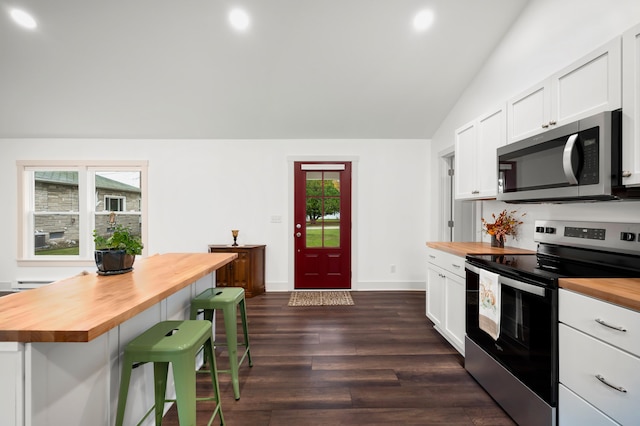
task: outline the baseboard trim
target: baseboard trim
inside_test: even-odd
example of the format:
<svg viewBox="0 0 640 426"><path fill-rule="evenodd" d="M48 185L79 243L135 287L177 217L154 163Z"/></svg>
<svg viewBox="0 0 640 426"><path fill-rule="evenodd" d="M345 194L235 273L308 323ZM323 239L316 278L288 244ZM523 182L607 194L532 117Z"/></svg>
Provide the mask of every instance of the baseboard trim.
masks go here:
<svg viewBox="0 0 640 426"><path fill-rule="evenodd" d="M364 282L354 283L351 289L353 291L425 291L427 283L418 281L416 282L412 281L402 282L372 282ZM265 288L267 292L286 292L294 290L293 285L287 282L279 282L275 283L266 283Z"/></svg>

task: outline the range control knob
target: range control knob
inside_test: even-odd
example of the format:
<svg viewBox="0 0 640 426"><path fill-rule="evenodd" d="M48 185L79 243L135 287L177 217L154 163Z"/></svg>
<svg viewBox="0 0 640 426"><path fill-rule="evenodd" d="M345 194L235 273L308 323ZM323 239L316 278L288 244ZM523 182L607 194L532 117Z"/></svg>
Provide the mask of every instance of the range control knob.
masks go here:
<svg viewBox="0 0 640 426"><path fill-rule="evenodd" d="M550 234L555 234L556 230L556 228L552 227L546 227L545 229L545 233Z"/></svg>
<svg viewBox="0 0 640 426"><path fill-rule="evenodd" d="M624 241L635 241L635 235L634 233L626 232L621 232L620 237L621 240Z"/></svg>
<svg viewBox="0 0 640 426"><path fill-rule="evenodd" d="M535 227L535 232L538 233L544 233L544 227L540 226L536 226L538 227Z"/></svg>

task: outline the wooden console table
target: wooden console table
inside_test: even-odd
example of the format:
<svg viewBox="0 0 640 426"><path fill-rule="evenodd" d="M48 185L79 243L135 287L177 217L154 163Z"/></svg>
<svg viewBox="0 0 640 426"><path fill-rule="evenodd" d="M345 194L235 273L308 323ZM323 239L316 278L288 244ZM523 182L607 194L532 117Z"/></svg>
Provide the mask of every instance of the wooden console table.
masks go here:
<svg viewBox="0 0 640 426"><path fill-rule="evenodd" d="M265 292L265 245L241 245L237 246L225 245L208 245L210 253L236 253L238 258L217 270L216 275L216 287L242 287L245 291L246 297L253 297Z"/></svg>

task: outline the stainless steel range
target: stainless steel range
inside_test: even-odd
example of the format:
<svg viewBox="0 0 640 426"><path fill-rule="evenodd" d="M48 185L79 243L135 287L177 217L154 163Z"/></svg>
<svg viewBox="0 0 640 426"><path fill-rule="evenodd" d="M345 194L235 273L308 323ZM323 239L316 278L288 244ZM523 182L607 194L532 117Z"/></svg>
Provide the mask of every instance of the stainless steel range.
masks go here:
<svg viewBox="0 0 640 426"><path fill-rule="evenodd" d="M534 239L538 244L537 253L528 255L475 255L466 257L466 317L465 368L491 395L520 426L556 425L558 382L558 279L565 277L640 277L640 224L557 221L536 221Z"/></svg>

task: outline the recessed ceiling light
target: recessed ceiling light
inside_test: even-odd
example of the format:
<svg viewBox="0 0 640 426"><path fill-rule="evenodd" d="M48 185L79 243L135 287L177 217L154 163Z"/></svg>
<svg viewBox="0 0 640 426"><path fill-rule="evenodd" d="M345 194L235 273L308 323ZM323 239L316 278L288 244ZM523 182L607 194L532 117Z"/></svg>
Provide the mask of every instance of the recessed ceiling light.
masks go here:
<svg viewBox="0 0 640 426"><path fill-rule="evenodd" d="M233 9L229 14L229 20L233 28L240 31L244 31L249 27L250 23L250 19L248 14L244 10L240 9Z"/></svg>
<svg viewBox="0 0 640 426"><path fill-rule="evenodd" d="M33 17L28 13L22 10L18 9L13 9L10 11L10 15L15 22L21 26L28 29L34 29L37 27L37 23Z"/></svg>
<svg viewBox="0 0 640 426"><path fill-rule="evenodd" d="M413 25L416 31L424 31L429 28L432 24L434 20L434 13L430 10L422 10L416 14L413 21Z"/></svg>

